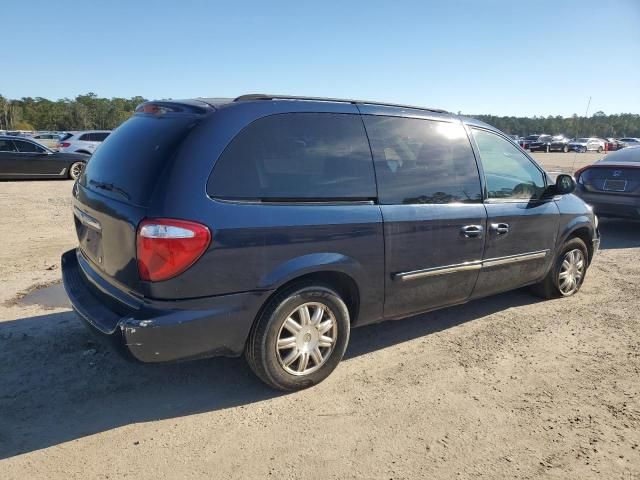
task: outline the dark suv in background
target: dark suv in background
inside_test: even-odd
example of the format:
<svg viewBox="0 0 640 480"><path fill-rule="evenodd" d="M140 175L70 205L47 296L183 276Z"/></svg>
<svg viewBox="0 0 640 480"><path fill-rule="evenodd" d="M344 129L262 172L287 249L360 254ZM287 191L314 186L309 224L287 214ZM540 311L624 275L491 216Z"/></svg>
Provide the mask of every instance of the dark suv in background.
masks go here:
<svg viewBox="0 0 640 480"><path fill-rule="evenodd" d="M79 247L62 255L63 281L73 307L93 330L109 337L128 355L148 363L219 355L236 356L244 353L253 371L270 386L288 391L314 385L330 374L344 354L352 327L418 314L531 284L544 297L567 296L578 292L600 240L593 212L571 192L576 187L571 176L560 175L556 183L506 135L479 121L461 118L440 110L348 100L250 95L231 100L209 99L145 103L103 143L73 187L73 204Z"/></svg>

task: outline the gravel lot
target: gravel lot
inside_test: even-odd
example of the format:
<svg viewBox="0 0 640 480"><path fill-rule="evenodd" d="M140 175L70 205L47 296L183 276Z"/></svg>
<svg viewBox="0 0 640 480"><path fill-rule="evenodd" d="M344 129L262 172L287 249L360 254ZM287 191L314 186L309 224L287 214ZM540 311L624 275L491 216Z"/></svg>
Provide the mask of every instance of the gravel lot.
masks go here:
<svg viewBox="0 0 640 480"><path fill-rule="evenodd" d="M573 298L543 302L522 290L409 319L354 330L346 358L328 380L313 389L285 395L271 391L256 381L241 359L217 359L163 366L130 364L96 343L65 304L59 284L59 255L76 244L70 212L70 181L0 182L0 279L0 479L151 478L408 478L573 478L640 479L640 223L604 220L602 250L592 265L581 293ZM598 157L594 154L536 154L549 170L570 171Z"/></svg>

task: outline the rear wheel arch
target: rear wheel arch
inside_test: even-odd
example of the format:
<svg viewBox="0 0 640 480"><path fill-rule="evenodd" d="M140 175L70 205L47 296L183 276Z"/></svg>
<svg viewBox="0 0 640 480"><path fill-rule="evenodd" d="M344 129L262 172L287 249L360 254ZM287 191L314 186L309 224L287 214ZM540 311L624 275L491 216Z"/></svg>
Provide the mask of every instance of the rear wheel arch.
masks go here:
<svg viewBox="0 0 640 480"><path fill-rule="evenodd" d="M349 313L351 325L353 324L358 315L360 304L360 290L355 280L349 275L343 272L332 270L322 270L301 275L294 278L279 286L271 294L264 302L254 321L257 321L266 307L281 293L295 285L314 285L323 286L333 290L340 296L347 306Z"/></svg>

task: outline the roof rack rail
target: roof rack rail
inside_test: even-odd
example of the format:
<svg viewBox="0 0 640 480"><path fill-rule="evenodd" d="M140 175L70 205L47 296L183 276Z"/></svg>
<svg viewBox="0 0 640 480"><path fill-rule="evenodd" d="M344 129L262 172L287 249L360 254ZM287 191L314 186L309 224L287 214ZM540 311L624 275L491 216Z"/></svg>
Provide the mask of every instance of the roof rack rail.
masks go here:
<svg viewBox="0 0 640 480"><path fill-rule="evenodd" d="M439 113L451 113L442 109L441 109L401 104L389 103L374 101L324 97L302 96L263 94L247 94L236 97L233 102L264 100L293 100L314 101L337 102L356 104L366 104L384 106L396 107L423 110Z"/></svg>

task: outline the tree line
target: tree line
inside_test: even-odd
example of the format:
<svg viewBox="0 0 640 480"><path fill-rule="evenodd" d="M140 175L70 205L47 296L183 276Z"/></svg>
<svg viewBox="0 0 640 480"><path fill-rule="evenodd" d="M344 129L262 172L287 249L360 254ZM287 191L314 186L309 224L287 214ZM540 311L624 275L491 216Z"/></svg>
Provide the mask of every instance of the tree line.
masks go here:
<svg viewBox="0 0 640 480"><path fill-rule="evenodd" d="M120 98L102 98L93 93L88 93L72 99L65 98L54 101L40 97L26 97L16 100L9 100L0 94L0 130L35 130L58 131L104 129L110 130L116 127L132 115L137 105L145 101L144 97Z"/></svg>
<svg viewBox="0 0 640 480"><path fill-rule="evenodd" d="M599 110L590 117L574 115L570 117L555 116L541 117L524 117L481 115L468 115L474 118L481 120L509 134L524 136L531 134L542 133L554 135L562 134L570 138L576 137L598 137L605 138L640 137L640 115L628 113L608 115Z"/></svg>
<svg viewBox="0 0 640 480"><path fill-rule="evenodd" d="M139 96L128 98L102 98L93 93L88 93L72 99L65 98L54 101L40 97L24 97L20 99L11 100L0 95L0 130L47 130L56 131L102 129L113 129L132 115L136 106L147 100ZM608 115L600 110L589 117L574 115L570 117L557 116L537 117L524 117L485 115L468 115L490 124L507 133L524 136L535 133L563 134L569 137L595 136L600 137L640 137L640 115L627 113Z"/></svg>

